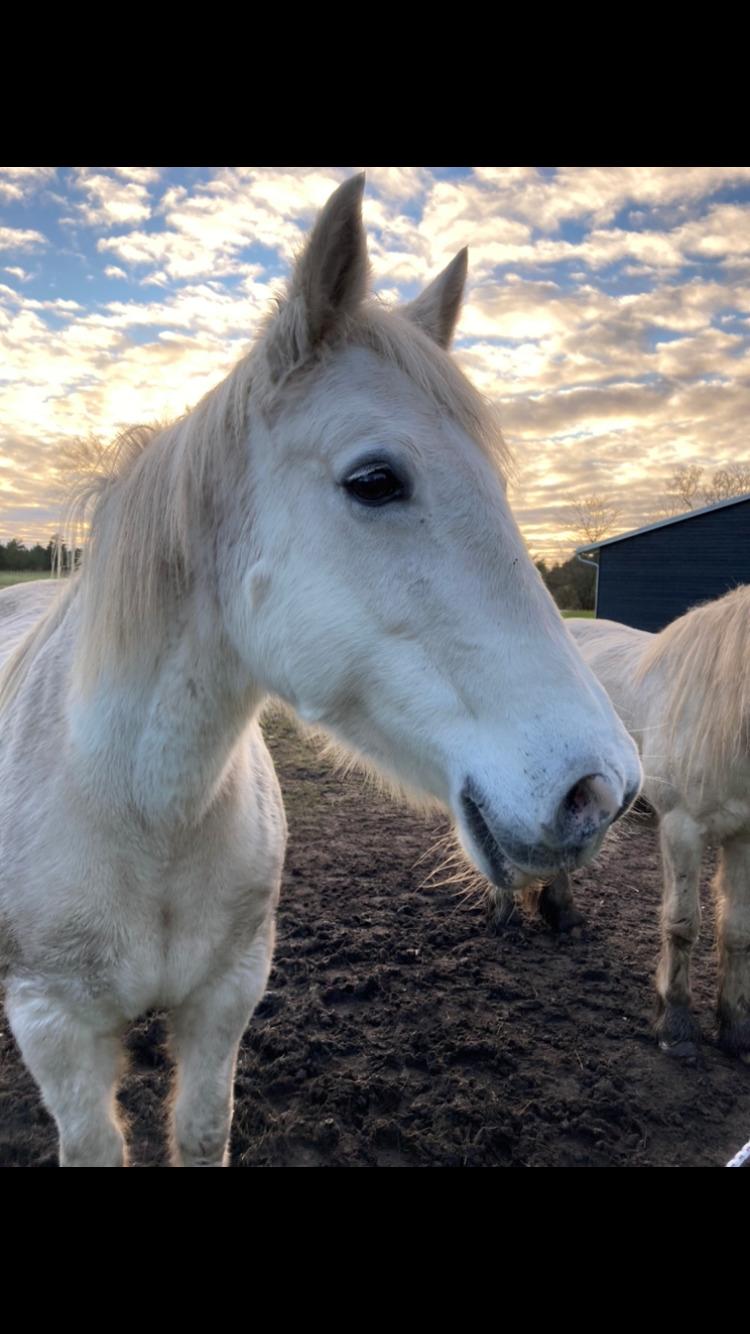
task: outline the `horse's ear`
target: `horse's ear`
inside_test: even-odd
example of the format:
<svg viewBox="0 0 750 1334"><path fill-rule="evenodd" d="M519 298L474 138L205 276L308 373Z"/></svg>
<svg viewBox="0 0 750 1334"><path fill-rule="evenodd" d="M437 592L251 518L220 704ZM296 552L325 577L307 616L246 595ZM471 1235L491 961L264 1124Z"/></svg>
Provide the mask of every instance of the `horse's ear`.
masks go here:
<svg viewBox="0 0 750 1334"><path fill-rule="evenodd" d="M287 299L282 305L274 325L269 351L273 371L278 374L296 364L333 332L341 318L352 313L366 294L369 274L366 241L362 218L362 201L365 177L361 174L348 180L332 194L319 216L304 250L297 261Z"/></svg>
<svg viewBox="0 0 750 1334"><path fill-rule="evenodd" d="M451 262L415 300L401 308L401 313L419 326L440 346L445 349L449 347L461 307L467 272L468 248L463 248Z"/></svg>

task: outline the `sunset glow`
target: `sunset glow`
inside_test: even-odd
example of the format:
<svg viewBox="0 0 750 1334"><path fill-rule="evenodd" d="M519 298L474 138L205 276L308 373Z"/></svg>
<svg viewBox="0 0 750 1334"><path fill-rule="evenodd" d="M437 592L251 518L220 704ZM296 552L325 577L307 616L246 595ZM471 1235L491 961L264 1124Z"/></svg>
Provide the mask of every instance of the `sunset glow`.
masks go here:
<svg viewBox="0 0 750 1334"><path fill-rule="evenodd" d="M469 246L469 285L454 350L480 390L500 403L505 433L518 463L511 499L531 551L550 560L570 554L569 511L577 499L596 491L617 503L622 531L652 522L676 466L695 463L708 471L750 461L750 168L386 168L368 167L364 210L375 290L389 300L410 300L464 244ZM318 210L336 185L360 168L10 168L0 168L0 539L46 540L58 526L64 478L59 469L60 445L85 434L109 437L127 425L180 414L222 378L248 347Z"/></svg>

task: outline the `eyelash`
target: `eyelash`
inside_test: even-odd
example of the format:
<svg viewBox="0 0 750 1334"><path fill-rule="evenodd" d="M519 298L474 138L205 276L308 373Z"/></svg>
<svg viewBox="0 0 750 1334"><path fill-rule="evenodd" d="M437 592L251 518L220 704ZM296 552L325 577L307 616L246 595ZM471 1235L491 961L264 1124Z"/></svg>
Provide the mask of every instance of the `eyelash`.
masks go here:
<svg viewBox="0 0 750 1334"><path fill-rule="evenodd" d="M407 488L391 465L385 462L374 462L359 468L341 483L351 497L358 503L370 508L380 507L406 497Z"/></svg>

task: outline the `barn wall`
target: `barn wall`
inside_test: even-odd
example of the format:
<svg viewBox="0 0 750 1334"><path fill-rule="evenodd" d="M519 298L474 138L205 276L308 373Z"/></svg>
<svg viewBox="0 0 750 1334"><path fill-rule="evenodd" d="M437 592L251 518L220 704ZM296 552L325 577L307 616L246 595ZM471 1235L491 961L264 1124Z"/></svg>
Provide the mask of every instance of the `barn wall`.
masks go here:
<svg viewBox="0 0 750 1334"><path fill-rule="evenodd" d="M718 597L739 583L750 583L750 504L749 500L647 532L601 548L597 606L597 616L614 620L648 631L658 631L698 602Z"/></svg>

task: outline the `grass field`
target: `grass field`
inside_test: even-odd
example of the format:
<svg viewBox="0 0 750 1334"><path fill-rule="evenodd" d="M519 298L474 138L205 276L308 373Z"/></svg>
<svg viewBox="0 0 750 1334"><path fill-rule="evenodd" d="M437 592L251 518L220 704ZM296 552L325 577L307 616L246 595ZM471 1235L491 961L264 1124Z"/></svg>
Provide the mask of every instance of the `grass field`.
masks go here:
<svg viewBox="0 0 750 1334"><path fill-rule="evenodd" d="M50 572L46 571L40 572L0 571L0 588L8 587L19 582L26 582L50 577Z"/></svg>
<svg viewBox="0 0 750 1334"><path fill-rule="evenodd" d="M584 618L594 618L595 614L593 610L570 610L568 611L562 611L561 615L565 618L579 617Z"/></svg>

